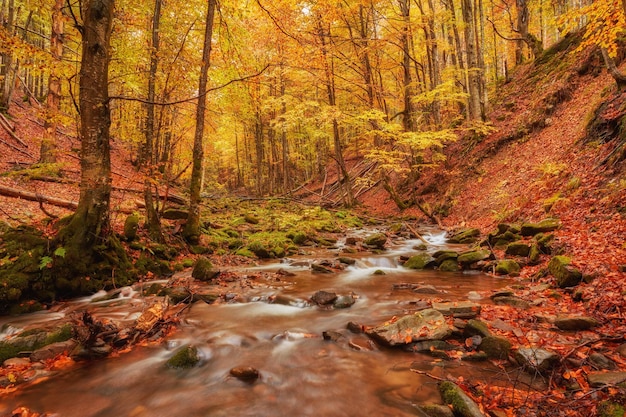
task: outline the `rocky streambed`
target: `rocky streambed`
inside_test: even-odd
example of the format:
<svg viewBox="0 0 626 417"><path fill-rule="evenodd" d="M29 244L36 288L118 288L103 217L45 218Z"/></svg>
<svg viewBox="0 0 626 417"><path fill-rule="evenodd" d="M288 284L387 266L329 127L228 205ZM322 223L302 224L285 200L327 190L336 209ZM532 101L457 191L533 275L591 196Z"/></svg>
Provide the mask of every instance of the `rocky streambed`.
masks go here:
<svg viewBox="0 0 626 417"><path fill-rule="evenodd" d="M508 224L484 239L472 230L449 236L433 230L421 230L419 239L410 233L356 232L329 249L305 248L296 256L251 267L217 268L209 263L165 281L140 284L58 306L55 311L1 320L0 349L5 355L0 386L4 387L0 416L10 415L17 406L64 416L145 416L168 415L254 416L285 415L381 416L427 415L479 415L503 412L508 407L533 416L539 404L527 400L562 386L565 399L592 386L599 390L624 384L619 348L611 349L593 329L603 324L582 312L552 309L560 283L512 280L521 269L536 262L530 256L535 244L540 257L551 256L545 230L531 234ZM493 401L495 394L520 389L527 401L518 401L514 393L504 403ZM67 353L73 360L57 370L49 362ZM574 269L564 260L562 268L552 267L554 275ZM504 274L500 265L504 260L517 265ZM513 252L512 244L528 246L528 252Z"/></svg>

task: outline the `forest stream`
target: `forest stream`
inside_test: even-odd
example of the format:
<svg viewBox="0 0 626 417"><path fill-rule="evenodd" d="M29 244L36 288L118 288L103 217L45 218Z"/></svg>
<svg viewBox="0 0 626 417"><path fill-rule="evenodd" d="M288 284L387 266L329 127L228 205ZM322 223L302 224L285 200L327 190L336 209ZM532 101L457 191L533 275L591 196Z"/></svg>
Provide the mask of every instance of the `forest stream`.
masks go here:
<svg viewBox="0 0 626 417"><path fill-rule="evenodd" d="M338 249L312 249L310 253L235 270L242 275L282 269L291 273L275 279L276 274L260 274L249 289L231 302L211 304L197 302L183 312L179 329L159 346L139 347L115 357L91 362L80 362L46 380L21 388L0 401L0 416L21 405L40 412L55 413L61 417L178 416L408 416L421 415L415 404L440 403L436 380L426 375L463 377L466 381L475 378L495 383L503 377L502 372L489 362L444 361L428 355L378 346L365 335L351 332L346 327L349 322L372 326L417 311L424 300L492 302L479 296L510 284L511 280L478 273L449 273L408 270L397 264L399 255L410 255L418 240L395 241L383 254L361 253L352 255L356 263L335 274L311 273L310 261L336 257ZM59 320L74 311L89 310L94 317L122 322L136 320L146 304L137 291L129 289L113 300L94 302L92 297L66 303L52 310L24 316L0 318L0 340L9 333L34 324ZM310 298L318 289L352 295L357 300L350 308L325 309L310 302ZM190 343L198 348L202 362L191 369L168 369L165 364L177 348ZM258 370L261 376L253 382L242 381L228 374L231 368L247 365ZM425 234L431 251L457 246L446 244L443 232L432 230ZM418 294L406 283L435 286L438 294ZM336 332L332 340L325 340L322 334L328 331Z"/></svg>

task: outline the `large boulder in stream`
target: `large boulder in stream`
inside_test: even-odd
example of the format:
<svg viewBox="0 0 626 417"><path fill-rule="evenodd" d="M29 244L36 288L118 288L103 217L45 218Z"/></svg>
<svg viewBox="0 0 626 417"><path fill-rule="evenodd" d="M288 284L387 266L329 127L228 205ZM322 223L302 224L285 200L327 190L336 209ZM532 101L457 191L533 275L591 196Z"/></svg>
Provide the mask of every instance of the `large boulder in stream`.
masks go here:
<svg viewBox="0 0 626 417"><path fill-rule="evenodd" d="M196 262L193 269L192 273L192 277L200 281L204 281L205 282L210 281L217 277L220 273L219 270L214 269L213 265L209 259L205 257L200 257Z"/></svg>
<svg viewBox="0 0 626 417"><path fill-rule="evenodd" d="M431 308L403 317L395 321L390 321L370 329L366 331L367 335L379 342L388 346L399 346L425 340L442 340L450 336L452 332L443 315L438 311Z"/></svg>
<svg viewBox="0 0 626 417"><path fill-rule="evenodd" d="M427 268L435 265L435 258L425 252L413 256L408 259L403 265L405 268L419 270Z"/></svg>
<svg viewBox="0 0 626 417"><path fill-rule="evenodd" d="M469 229L463 229L456 232L449 236L446 240L450 243L468 244L476 242L480 234L480 230L475 228Z"/></svg>
<svg viewBox="0 0 626 417"><path fill-rule="evenodd" d="M192 368L200 362L200 358L198 353L198 349L194 346L186 345L177 350L172 357L170 357L166 363L166 367L177 369L187 369Z"/></svg>
<svg viewBox="0 0 626 417"><path fill-rule="evenodd" d="M465 252L460 253L457 259L458 262L465 267L477 262L484 260L489 259L492 255L491 251L487 250L473 250Z"/></svg>
<svg viewBox="0 0 626 417"><path fill-rule="evenodd" d="M364 239L363 243L368 246L371 247L378 249L383 249L385 244L387 240L387 236L383 233L377 233L370 235Z"/></svg>

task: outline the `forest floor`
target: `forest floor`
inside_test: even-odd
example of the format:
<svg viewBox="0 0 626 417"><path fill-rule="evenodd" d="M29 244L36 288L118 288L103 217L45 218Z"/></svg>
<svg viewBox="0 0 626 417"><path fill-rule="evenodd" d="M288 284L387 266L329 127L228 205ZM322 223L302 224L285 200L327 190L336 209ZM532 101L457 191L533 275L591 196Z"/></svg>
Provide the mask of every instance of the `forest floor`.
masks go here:
<svg viewBox="0 0 626 417"><path fill-rule="evenodd" d="M518 341L519 345L533 344L543 337L542 346L571 355L571 345L562 343L562 338L547 339L549 325L538 325L540 317L578 314L594 316L601 324L593 333L587 332L582 339L575 334L563 336L579 343L577 357L586 369L591 349L579 354L594 342L592 350L606 354L621 370L626 370L626 359L616 353L626 334L626 321L623 315L626 308L626 170L622 164L610 166L599 164L611 150L611 144L586 140L586 126L596 108L614 89L613 81L605 72L587 73L570 69L567 75L543 74L541 87L537 85L536 67L531 64L518 68L511 82L499 87L489 113L495 132L480 140L458 142L448 147L448 160L435 170L424 171L413 193L427 207L446 210L440 221L447 228L477 227L485 235L504 222L539 221L547 217L559 218L562 226L555 233L555 248L573 258L573 264L593 279L578 286L577 291L549 288L557 302L520 310L505 306L487 306L483 312L484 317L498 317L513 325L512 329L499 331ZM0 186L78 201L79 162L77 149L80 145L75 131L61 129L58 181L50 181L51 174L32 167L38 160L38 145L43 134L42 119L32 102L16 102L10 112L16 135L25 143L18 143L4 131L0 131L2 155L0 162ZM141 177L130 162L131 150L113 140L113 223L119 231L128 211L138 210L136 203L140 198ZM70 210L26 200L0 195L0 219L11 225L32 224L47 228L50 215L60 216L71 214ZM374 188L360 199L361 210L369 215L381 218L415 218L427 221L418 209L398 210L383 188ZM588 390L566 398L573 404L571 415L595 415L598 411L596 397ZM520 282L553 283L552 278L543 274L549 260L546 256L541 263L523 268L519 278ZM551 396L541 397L547 403L564 401L564 394L555 389ZM497 404L500 393L493 393L482 402L485 407ZM626 402L624 395L617 390L612 393L614 402ZM528 299L537 295L522 289L516 295ZM561 96L556 103L545 99L554 92ZM527 129L524 134L515 135L521 129ZM571 377L584 384L582 378Z"/></svg>

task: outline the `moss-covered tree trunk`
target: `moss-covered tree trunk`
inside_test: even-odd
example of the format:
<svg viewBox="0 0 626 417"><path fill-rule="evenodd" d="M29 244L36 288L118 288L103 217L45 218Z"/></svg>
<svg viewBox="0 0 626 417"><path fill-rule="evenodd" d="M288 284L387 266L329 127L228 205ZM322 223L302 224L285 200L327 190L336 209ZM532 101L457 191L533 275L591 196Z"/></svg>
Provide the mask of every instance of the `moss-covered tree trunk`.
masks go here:
<svg viewBox="0 0 626 417"><path fill-rule="evenodd" d="M119 256L112 257L111 253L120 253L119 245L111 240L110 213L111 176L109 129L111 123L110 116L108 86L108 71L110 56L109 44L113 17L114 0L85 0L82 4L81 14L83 18L81 29L82 39L82 57L80 73L79 91L81 126L81 165L80 196L77 210L71 217L68 224L59 232L58 239L60 245L65 247L65 257L60 267L71 276L79 277L85 274L91 274L107 270L112 274ZM105 268L98 264L104 261L110 266ZM72 285L71 292L82 291Z"/></svg>
<svg viewBox="0 0 626 417"><path fill-rule="evenodd" d="M210 66L210 60L211 44L214 15L216 4L216 0L209 0L206 18L205 37L204 42L202 62L199 83L199 95L196 112L196 126L194 140L192 174L190 188L190 204L187 222L183 231L183 235L186 240L192 243L196 243L200 235L200 198L203 170L203 163L204 153L203 148L204 120L206 109L206 94L208 79L208 70Z"/></svg>

